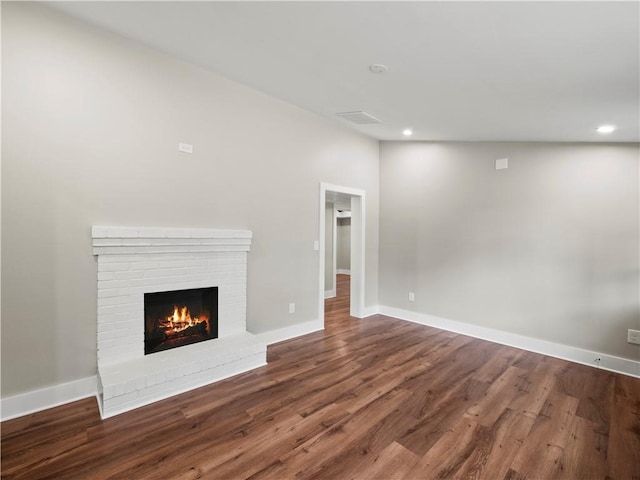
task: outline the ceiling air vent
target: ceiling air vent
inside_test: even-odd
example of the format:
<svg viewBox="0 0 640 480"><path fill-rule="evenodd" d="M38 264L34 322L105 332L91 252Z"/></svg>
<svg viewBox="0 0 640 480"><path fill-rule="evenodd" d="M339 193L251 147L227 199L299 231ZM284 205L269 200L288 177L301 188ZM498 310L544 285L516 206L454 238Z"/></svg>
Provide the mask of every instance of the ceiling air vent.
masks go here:
<svg viewBox="0 0 640 480"><path fill-rule="evenodd" d="M350 112L342 112L335 114L339 117L346 120L356 124L373 124L382 123L379 119L363 111L354 111Z"/></svg>

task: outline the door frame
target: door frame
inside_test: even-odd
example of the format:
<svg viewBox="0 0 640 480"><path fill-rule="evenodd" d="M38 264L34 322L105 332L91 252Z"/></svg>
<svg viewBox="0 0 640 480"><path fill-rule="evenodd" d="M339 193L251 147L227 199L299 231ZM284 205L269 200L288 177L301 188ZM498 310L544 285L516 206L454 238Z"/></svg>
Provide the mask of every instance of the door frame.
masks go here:
<svg viewBox="0 0 640 480"><path fill-rule="evenodd" d="M326 205L327 192L333 192L349 196L351 200L351 237L350 241L351 251L350 315L357 318L363 318L365 314L364 300L365 294L365 260L366 204L366 194L364 190L321 182L320 187L320 202L319 211L320 215L319 230L319 285L318 289L319 307L319 318L324 321L325 279L325 259L326 241L325 237Z"/></svg>

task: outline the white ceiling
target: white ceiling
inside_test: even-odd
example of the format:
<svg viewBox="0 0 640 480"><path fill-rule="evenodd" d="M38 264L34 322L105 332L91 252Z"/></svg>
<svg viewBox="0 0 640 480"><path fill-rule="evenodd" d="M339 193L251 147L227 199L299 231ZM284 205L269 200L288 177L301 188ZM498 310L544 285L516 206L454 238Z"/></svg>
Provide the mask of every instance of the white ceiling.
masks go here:
<svg viewBox="0 0 640 480"><path fill-rule="evenodd" d="M125 2L54 2L49 5L100 26L139 41L345 125L380 140L403 140L402 129L412 127L414 140L549 141L640 141L640 2ZM384 123L358 126L336 117L337 112L364 110ZM618 130L607 137L594 131L601 124L617 124ZM375 75L367 67L375 62L389 66L389 73Z"/></svg>

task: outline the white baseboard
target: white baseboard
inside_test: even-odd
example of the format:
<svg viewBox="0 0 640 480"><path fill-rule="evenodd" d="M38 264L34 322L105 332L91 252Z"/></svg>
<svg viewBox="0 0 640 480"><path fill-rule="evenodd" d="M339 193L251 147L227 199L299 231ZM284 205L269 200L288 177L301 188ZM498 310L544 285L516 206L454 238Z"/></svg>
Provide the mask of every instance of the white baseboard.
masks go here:
<svg viewBox="0 0 640 480"><path fill-rule="evenodd" d="M86 378L13 396L4 398L0 400L0 419L4 421L68 403L96 395L97 393L97 376L92 376Z"/></svg>
<svg viewBox="0 0 640 480"><path fill-rule="evenodd" d="M257 334L255 334L259 340L269 345L317 331L324 329L324 320L314 320L294 325Z"/></svg>
<svg viewBox="0 0 640 480"><path fill-rule="evenodd" d="M348 269L337 269L336 272L336 274L343 274L350 275L351 273L352 272Z"/></svg>
<svg viewBox="0 0 640 480"><path fill-rule="evenodd" d="M442 318L426 314L385 306L379 306L378 310L380 314L429 326L521 349L610 371L640 378L640 362L593 351L586 350L543 340L462 322ZM599 365L595 361L596 357L600 359Z"/></svg>
<svg viewBox="0 0 640 480"><path fill-rule="evenodd" d="M369 306L364 309L362 318L365 318L370 316L375 315L380 313L379 310L380 307L377 305L373 305L375 306Z"/></svg>
<svg viewBox="0 0 640 480"><path fill-rule="evenodd" d="M325 299L329 298L333 298L336 297L336 289L332 289L324 292L324 297Z"/></svg>

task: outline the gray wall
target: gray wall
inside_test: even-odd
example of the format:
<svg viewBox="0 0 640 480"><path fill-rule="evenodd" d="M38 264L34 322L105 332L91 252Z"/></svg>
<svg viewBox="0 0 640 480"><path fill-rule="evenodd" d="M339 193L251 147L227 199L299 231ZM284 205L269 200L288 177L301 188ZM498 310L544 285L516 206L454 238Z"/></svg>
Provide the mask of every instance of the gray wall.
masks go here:
<svg viewBox="0 0 640 480"><path fill-rule="evenodd" d="M367 192L367 224L366 305L377 304L378 142L353 133L336 124L128 40L83 24L41 5L2 2L2 168L2 397L94 375L96 371L96 260L91 251L91 225L130 225L249 229L255 234L248 262L248 326L251 331L260 332L318 319L318 253L313 250L313 240L319 240L319 201L320 181L363 189ZM177 151L178 142L193 143L195 152L188 156ZM296 314L288 315L288 302L296 302Z"/></svg>
<svg viewBox="0 0 640 480"><path fill-rule="evenodd" d="M640 328L639 293L639 150L637 144L433 143L382 142L380 158L380 304L461 321L636 360L640 359L640 347L626 343L627 328ZM508 170L494 170L494 159L509 157ZM415 291L415 303L408 302L408 291Z"/></svg>
<svg viewBox="0 0 640 480"><path fill-rule="evenodd" d="M350 270L350 256L351 223L351 218L338 218L337 223L337 237L336 246L337 250L336 261L338 270Z"/></svg>

